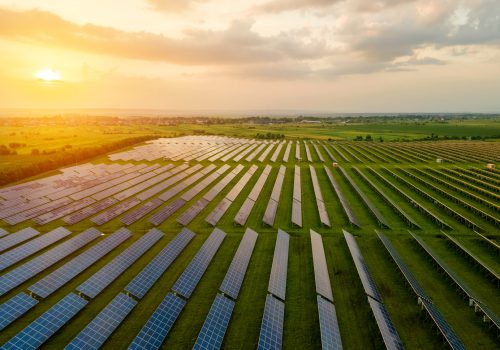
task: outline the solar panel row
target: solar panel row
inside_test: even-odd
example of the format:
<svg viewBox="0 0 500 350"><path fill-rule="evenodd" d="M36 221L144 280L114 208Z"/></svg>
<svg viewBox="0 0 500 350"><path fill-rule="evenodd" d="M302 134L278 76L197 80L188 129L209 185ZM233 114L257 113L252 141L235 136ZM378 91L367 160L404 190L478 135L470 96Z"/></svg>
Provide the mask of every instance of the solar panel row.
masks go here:
<svg viewBox="0 0 500 350"><path fill-rule="evenodd" d="M383 215L373 203L358 186L344 169L343 167L339 166L338 168L351 186L355 191L361 199L370 212L377 221L381 227L389 228L387 221Z"/></svg>
<svg viewBox="0 0 500 350"><path fill-rule="evenodd" d="M325 299L321 296L317 295L318 310L320 329L322 349L335 350L339 350L343 349L336 313L335 307L333 303Z"/></svg>
<svg viewBox="0 0 500 350"><path fill-rule="evenodd" d="M283 158L283 162L288 162L291 149L291 141L289 141L285 150L285 152Z"/></svg>
<svg viewBox="0 0 500 350"><path fill-rule="evenodd" d="M285 306L285 303L268 294L266 298L263 317L259 337L257 350L280 350L282 347L283 330Z"/></svg>
<svg viewBox="0 0 500 350"><path fill-rule="evenodd" d="M160 210L150 217L149 222L154 225L157 226L161 224L169 218L187 202L182 198L178 198L171 203L164 207L160 209Z"/></svg>
<svg viewBox="0 0 500 350"><path fill-rule="evenodd" d="M141 206L125 215L120 219L122 223L126 225L130 225L134 223L139 220L147 214L157 208L163 204L163 200L158 198L154 198Z"/></svg>
<svg viewBox="0 0 500 350"><path fill-rule="evenodd" d="M294 172L294 184L293 191L292 210L292 214L291 219L292 223L302 228L302 222L301 193L301 172L299 166L295 165Z"/></svg>
<svg viewBox="0 0 500 350"><path fill-rule="evenodd" d="M2 304L0 306L0 331L1 331L15 320L35 306L39 302L23 292L16 295Z"/></svg>
<svg viewBox="0 0 500 350"><path fill-rule="evenodd" d="M349 232L342 230L359 276L363 285L370 306L387 349L391 349L400 350L404 348L397 332L386 310L379 292L373 280L357 244L354 237Z"/></svg>
<svg viewBox="0 0 500 350"><path fill-rule="evenodd" d="M64 348L70 350L85 349L99 349L135 306L137 301L120 292L81 332Z"/></svg>
<svg viewBox="0 0 500 350"><path fill-rule="evenodd" d="M0 239L0 252L8 249L14 246L32 238L40 234L38 231L30 227L28 227L13 233L12 233L7 236Z"/></svg>
<svg viewBox="0 0 500 350"><path fill-rule="evenodd" d="M244 203L236 215L235 214L234 222L238 224L243 226L246 222L265 184L272 168L270 165L266 165L266 166L252 189Z"/></svg>
<svg viewBox="0 0 500 350"><path fill-rule="evenodd" d="M306 153L306 158L308 162L312 162L312 157L311 152L309 146L306 141L304 141L304 145Z"/></svg>
<svg viewBox="0 0 500 350"><path fill-rule="evenodd" d="M138 198L132 198L128 200L123 202L122 202L117 205L98 215L90 219L97 225L101 225L110 221L141 202Z"/></svg>
<svg viewBox="0 0 500 350"><path fill-rule="evenodd" d="M215 228L198 252L177 280L171 290L181 295L186 298L189 298L218 250L226 235L222 230Z"/></svg>
<svg viewBox="0 0 500 350"><path fill-rule="evenodd" d="M270 159L272 163L276 162L279 155L284 145L284 141L280 143L279 143L276 149L273 153L273 154Z"/></svg>
<svg viewBox="0 0 500 350"><path fill-rule="evenodd" d="M0 277L0 295L4 294L28 280L79 249L93 241L102 234L94 228L91 228L70 239L40 255L18 267L1 276Z"/></svg>
<svg viewBox="0 0 500 350"><path fill-rule="evenodd" d="M72 225L81 221L101 211L110 207L118 202L118 200L114 198L110 197L98 202L91 204L91 205L64 217L63 221L69 225Z"/></svg>
<svg viewBox="0 0 500 350"><path fill-rule="evenodd" d="M156 229L151 229L149 232L140 238L129 247L102 268L79 286L77 288L78 291L91 298L94 298L113 281L157 242L161 238L163 237L163 233Z"/></svg>
<svg viewBox="0 0 500 350"><path fill-rule="evenodd" d="M326 208L321 191L321 189L318 180L316 170L312 165L309 165L310 173L313 185L313 188L315 195L317 207L321 223L329 227L331 226L330 222Z"/></svg>
<svg viewBox="0 0 500 350"><path fill-rule="evenodd" d="M66 237L72 232L62 227L59 227L41 236L19 246L4 253L0 257L0 271L5 269L45 248Z"/></svg>
<svg viewBox="0 0 500 350"><path fill-rule="evenodd" d="M147 292L160 277L168 268L194 237L195 233L184 227L179 234L164 248L148 264L125 288L125 290L137 298L142 299Z"/></svg>
<svg viewBox="0 0 500 350"><path fill-rule="evenodd" d="M360 224L350 205L344 195L340 187L334 177L329 168L325 165L324 168L325 172L326 172L331 184L335 191L345 213L348 218L349 222L353 225L360 227Z"/></svg>
<svg viewBox="0 0 500 350"><path fill-rule="evenodd" d="M266 210L263 216L263 222L271 226L274 224L275 219L279 201L284 180L286 170L285 166L281 165L278 172L272 191Z"/></svg>
<svg viewBox="0 0 500 350"><path fill-rule="evenodd" d="M273 260L268 288L268 292L281 299L281 300L285 300L287 276L288 257L289 243L289 236L286 232L279 229L277 236L274 253Z"/></svg>
<svg viewBox="0 0 500 350"><path fill-rule="evenodd" d="M205 221L213 226L215 226L222 217L245 186L256 171L258 167L253 164L247 171L239 180L226 196L217 206L206 218Z"/></svg>
<svg viewBox="0 0 500 350"><path fill-rule="evenodd" d="M47 297L99 260L126 240L132 236L131 232L125 228L121 228L101 241L46 276L28 288L29 291L43 298Z"/></svg>
<svg viewBox="0 0 500 350"><path fill-rule="evenodd" d="M238 296L249 262L253 252L258 235L256 232L249 228L247 228L233 259L219 290L233 299L236 300Z"/></svg>

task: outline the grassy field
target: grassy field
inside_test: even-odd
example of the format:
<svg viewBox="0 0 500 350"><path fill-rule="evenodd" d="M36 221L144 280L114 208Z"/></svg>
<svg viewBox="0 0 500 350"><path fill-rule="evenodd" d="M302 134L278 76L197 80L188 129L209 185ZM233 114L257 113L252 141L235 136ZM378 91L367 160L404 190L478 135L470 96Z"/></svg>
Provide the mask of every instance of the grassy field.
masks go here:
<svg viewBox="0 0 500 350"><path fill-rule="evenodd" d="M218 224L228 235L164 344L164 348L183 349L192 347L238 245L245 228L233 224L233 219L266 164L272 164L273 170L247 222L249 227L257 231L259 236L224 343L225 349L240 349L255 348L258 338L277 231L279 227L291 235L285 308L284 349L315 349L321 346L309 231L313 228L323 236L330 276L344 349L379 349L384 347L361 284L342 233L342 227L354 234L404 345L409 349L443 349L443 343L424 313L374 231L378 225L346 180L336 169L330 167L361 223L361 229L350 226L320 161L315 154L312 163L301 161L304 228L291 225L291 209L295 144L289 160L275 226L270 228L261 222L280 164L264 162ZM500 314L500 296L497 286L447 243L438 226L367 170L367 164L379 172L382 165L394 169L400 167L411 170L408 163L363 164L348 156L352 162L342 164L353 179L375 204L392 228L382 230L389 238L464 344L468 349L498 349L500 345L497 337L433 265L409 234L405 222L370 189L351 168L354 164L404 210L411 214L422 229L413 231L423 238L496 314ZM126 348L179 276L213 229L204 219L242 176L245 169L187 226L197 234L189 245L104 345L105 349ZM166 235L43 346L47 349L61 348L75 337L183 227L174 220L206 192L208 188L201 192L180 210L159 226ZM287 137L330 138L344 138L367 133L389 139L402 136L417 137L439 131L431 126L357 125L324 127L296 125L282 131ZM102 259L0 333L0 343L4 343L108 262L152 227L148 220L158 209L129 227L135 236ZM405 192L453 226L452 234L498 272L500 268L497 252L491 250L468 228L436 207L434 203L411 191L409 186L393 181ZM309 169L309 163L316 168L332 228L322 226L317 212ZM240 125L210 126L210 132L251 137L258 132L279 132L280 125L250 128ZM439 200L487 228L487 236L498 241L500 234L498 228L434 191L427 189ZM465 125L457 123L442 130L448 135L488 133L488 127L470 122ZM81 250L0 298L0 304L24 290L41 277L50 273L81 252ZM33 222L25 222L12 227L0 225L11 232L30 225L44 232L64 224L59 220L38 228ZM123 226L117 218L98 228L105 233L110 233ZM181 125L175 129L178 134L203 130L203 126ZM67 228L76 233L94 225L88 219ZM498 213L490 208L474 203L478 207L498 218ZM109 162L106 156L95 158L94 163ZM158 133L169 133L171 127L158 127ZM95 142L109 139L95 132ZM477 163L462 163L460 167L483 166ZM42 141L32 141L38 147L50 147ZM434 162L413 165L437 167ZM336 159L341 157L335 149L330 148ZM85 143L76 136L72 144ZM409 177L402 175L410 183L420 185ZM125 134L114 134L109 137L121 137ZM164 204L173 202L181 193ZM304 157L305 150L302 142L301 150ZM324 159L329 156L322 151Z"/></svg>

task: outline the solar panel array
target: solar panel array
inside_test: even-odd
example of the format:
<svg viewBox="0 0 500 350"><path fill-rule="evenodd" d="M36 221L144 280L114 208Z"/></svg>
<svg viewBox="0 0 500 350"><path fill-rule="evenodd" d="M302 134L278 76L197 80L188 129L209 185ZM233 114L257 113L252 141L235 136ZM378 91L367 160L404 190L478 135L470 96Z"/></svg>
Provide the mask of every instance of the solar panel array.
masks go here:
<svg viewBox="0 0 500 350"><path fill-rule="evenodd" d="M256 165L252 165L247 171L239 180L229 192L225 197L210 214L206 217L205 221L213 226L217 224L227 210L238 196L258 168Z"/></svg>
<svg viewBox="0 0 500 350"><path fill-rule="evenodd" d="M288 162L291 149L291 146L292 144L290 140L287 144L284 154L283 158L283 162Z"/></svg>
<svg viewBox="0 0 500 350"><path fill-rule="evenodd" d="M77 288L78 291L91 298L95 298L96 296L148 250L161 238L163 237L163 233L156 229L151 229L149 232L140 238L129 247L111 261L88 279L79 286Z"/></svg>
<svg viewBox="0 0 500 350"><path fill-rule="evenodd" d="M29 287L28 290L37 295L43 298L47 297L71 280L81 273L107 254L133 235L131 233L127 228L121 228L98 243L89 249L82 253Z"/></svg>
<svg viewBox="0 0 500 350"><path fill-rule="evenodd" d="M74 293L70 293L32 322L25 328L3 345L2 349L17 349L21 350L36 349L40 346L62 327L81 310L83 309L88 302Z"/></svg>
<svg viewBox="0 0 500 350"><path fill-rule="evenodd" d="M281 165L278 172L272 191L266 210L263 216L263 222L268 225L273 226L275 219L280 198L284 180L286 171L286 166Z"/></svg>
<svg viewBox="0 0 500 350"><path fill-rule="evenodd" d="M224 279L219 289L224 294L217 294L215 299L195 343L194 348L199 349L219 349L222 345L225 334L239 293L255 244L258 235L254 230L247 228Z"/></svg>
<svg viewBox="0 0 500 350"><path fill-rule="evenodd" d="M320 186L318 180L316 170L312 165L309 165L310 173L313 185L313 188L316 200L317 207L321 223L329 227L331 226L330 222L326 208L323 198Z"/></svg>
<svg viewBox="0 0 500 350"><path fill-rule="evenodd" d="M404 348L397 332L386 310L379 292L373 280L357 244L354 237L349 232L342 230L357 271L363 285L366 295L384 342L388 350L389 349L402 349Z"/></svg>
<svg viewBox="0 0 500 350"><path fill-rule="evenodd" d="M122 293L120 293L81 331L64 349L72 350L83 349L99 349L134 307L138 302Z"/></svg>
<svg viewBox="0 0 500 350"><path fill-rule="evenodd" d="M271 165L266 165L263 171L240 209L234 218L234 222L238 224L243 226L246 222L265 184L267 180L272 169Z"/></svg>
<svg viewBox="0 0 500 350"><path fill-rule="evenodd" d="M311 243L312 249L314 272L316 288L319 318L322 348L325 349L342 349L342 344L334 303L332 291L322 239L321 235L314 231L310 230Z"/></svg>
<svg viewBox="0 0 500 350"><path fill-rule="evenodd" d="M93 241L102 234L94 228L91 228L70 239L29 261L1 276L0 277L0 295L4 294L16 287L22 283L38 274L69 255Z"/></svg>
<svg viewBox="0 0 500 350"><path fill-rule="evenodd" d="M301 190L301 172L299 166L295 165L294 170L294 184L293 191L292 210L292 214L291 219L292 223L302 228L302 212L301 203L302 199Z"/></svg>
<svg viewBox="0 0 500 350"><path fill-rule="evenodd" d="M41 236L19 246L4 253L0 255L0 271L5 269L47 247L62 239L72 233L63 227L59 227Z"/></svg>
<svg viewBox="0 0 500 350"><path fill-rule="evenodd" d="M215 228L193 259L176 282L172 288L174 292L181 295L186 298L189 298L206 270L212 259L215 255L226 235L222 230Z"/></svg>
<svg viewBox="0 0 500 350"><path fill-rule="evenodd" d="M186 303L186 299L190 297L221 244L226 235L223 231L215 228L181 275L172 288L173 293L168 293L130 345L128 349L159 349Z"/></svg>
<svg viewBox="0 0 500 350"><path fill-rule="evenodd" d="M162 249L135 278L125 287L125 290L139 299L142 299L146 293L160 277L190 242L195 237L195 233L186 228L184 228L166 247Z"/></svg>
<svg viewBox="0 0 500 350"><path fill-rule="evenodd" d="M445 339L451 347L453 349L460 349L464 348L461 342L451 327L436 307L412 273L387 237L378 231L377 233L380 239L403 275L414 292L419 299L419 302L428 313Z"/></svg>

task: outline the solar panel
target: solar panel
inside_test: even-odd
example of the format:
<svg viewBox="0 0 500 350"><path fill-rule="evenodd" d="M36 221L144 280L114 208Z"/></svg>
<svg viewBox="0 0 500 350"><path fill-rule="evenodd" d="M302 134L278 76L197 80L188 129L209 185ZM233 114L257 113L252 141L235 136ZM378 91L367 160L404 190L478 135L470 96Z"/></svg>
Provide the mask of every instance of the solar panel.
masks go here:
<svg viewBox="0 0 500 350"><path fill-rule="evenodd" d="M335 191L345 213L348 218L350 223L360 228L360 224L357 218L347 200L344 196L344 195L340 187L328 167L324 166L324 168L325 172L326 172L331 184Z"/></svg>
<svg viewBox="0 0 500 350"><path fill-rule="evenodd" d="M357 270L359 276L363 285L366 294L375 299L381 302L381 296L369 272L366 264L359 250L359 248L353 236L348 231L342 230L349 249Z"/></svg>
<svg viewBox="0 0 500 350"><path fill-rule="evenodd" d="M156 229L151 229L149 232L140 238L133 244L119 255L84 282L80 286L76 287L78 291L91 298L95 297L105 288L120 275L149 249L161 238L163 237L163 233Z"/></svg>
<svg viewBox="0 0 500 350"><path fill-rule="evenodd" d="M195 233L186 228L184 228L161 252L157 254L141 272L125 287L125 290L141 300L147 292L178 256L195 236Z"/></svg>
<svg viewBox="0 0 500 350"><path fill-rule="evenodd" d="M206 217L205 221L213 226L215 226L219 221L225 213L232 203L229 199L225 198L214 208L214 210Z"/></svg>
<svg viewBox="0 0 500 350"><path fill-rule="evenodd" d="M292 204L292 215L291 219L292 223L300 227L302 227L302 213L301 202L295 199L293 199Z"/></svg>
<svg viewBox="0 0 500 350"><path fill-rule="evenodd" d="M130 312L134 308L137 303L137 301L120 292L81 332L64 348L68 350L87 349L99 349Z"/></svg>
<svg viewBox="0 0 500 350"><path fill-rule="evenodd" d="M204 198L202 198L199 200L179 216L176 221L181 224L186 226L187 225L207 206L209 202Z"/></svg>
<svg viewBox="0 0 500 350"><path fill-rule="evenodd" d="M222 230L216 228L213 231L182 274L177 280L172 289L176 293L188 298L190 297L195 288L220 246L226 235Z"/></svg>
<svg viewBox="0 0 500 350"><path fill-rule="evenodd" d="M320 328L321 337L322 349L329 350L340 350L343 348L337 319L336 312L334 304L319 295L317 297Z"/></svg>
<svg viewBox="0 0 500 350"><path fill-rule="evenodd" d="M263 222L269 226L273 226L277 212L278 204L274 199L270 198L268 205L265 212L263 216Z"/></svg>
<svg viewBox="0 0 500 350"><path fill-rule="evenodd" d="M403 350L404 348L396 329L395 328L383 304L375 300L368 296L368 300L376 321L381 334L385 345L387 349L392 350Z"/></svg>
<svg viewBox="0 0 500 350"><path fill-rule="evenodd" d="M392 244L385 235L377 231L376 232L385 247L398 267L408 283L411 287L417 296L423 299L430 301L430 299L423 288L418 282L405 263Z"/></svg>
<svg viewBox="0 0 500 350"><path fill-rule="evenodd" d="M20 293L0 305L0 332L11 323L35 306L38 302L37 300L31 297L25 293Z"/></svg>
<svg viewBox="0 0 500 350"><path fill-rule="evenodd" d="M41 250L71 234L71 232L63 227L59 227L45 234L11 250L7 252L0 255L0 271L20 261Z"/></svg>
<svg viewBox="0 0 500 350"><path fill-rule="evenodd" d="M288 261L289 239L289 234L279 229L278 231L276 243L274 253L268 289L268 292L281 299L281 300L285 300L286 289L287 269Z"/></svg>
<svg viewBox="0 0 500 350"><path fill-rule="evenodd" d="M138 198L132 198L128 200L123 202L122 202L117 205L98 215L90 219L93 222L98 225L101 225L113 219L141 202Z"/></svg>
<svg viewBox="0 0 500 350"><path fill-rule="evenodd" d="M257 233L249 228L247 228L245 233L237 250L220 288L220 291L234 299L237 299L251 256L258 236Z"/></svg>
<svg viewBox="0 0 500 350"><path fill-rule="evenodd" d="M454 349L464 350L466 349L458 337L439 311L433 304L423 299L422 305L426 309L444 337L447 342L453 350Z"/></svg>
<svg viewBox="0 0 500 350"><path fill-rule="evenodd" d="M282 346L283 329L284 319L285 304L271 295L267 295L265 305L258 343L258 350L280 350Z"/></svg>
<svg viewBox="0 0 500 350"><path fill-rule="evenodd" d="M171 293L168 293L150 318L129 346L129 350L137 350L141 349L148 350L159 349L170 331L172 327L186 303L182 298L178 297Z"/></svg>
<svg viewBox="0 0 500 350"><path fill-rule="evenodd" d="M3 345L2 349L18 349L20 350L35 349L39 347L81 310L83 309L88 302L74 293L70 293L62 299L56 304L32 322L29 325Z"/></svg>
<svg viewBox="0 0 500 350"><path fill-rule="evenodd" d="M222 345L227 328L229 324L233 309L235 305L234 301L231 300L219 294L218 294L215 299L194 345L193 349L201 350L216 349L220 349Z"/></svg>
<svg viewBox="0 0 500 350"><path fill-rule="evenodd" d="M333 302L333 296L327 265L322 238L321 235L312 230L310 230L314 270L315 281L316 287L316 291L318 294L332 302Z"/></svg>
<svg viewBox="0 0 500 350"><path fill-rule="evenodd" d="M311 178L312 180L314 192L316 200L317 207L321 223L329 227L331 226L330 221L328 216L323 198L317 176L316 169L311 165L309 165Z"/></svg>
<svg viewBox="0 0 500 350"><path fill-rule="evenodd" d="M0 296L6 293L32 277L43 271L72 253L86 245L101 235L99 231L93 228L91 228L55 247L5 274L0 277Z"/></svg>
<svg viewBox="0 0 500 350"><path fill-rule="evenodd" d="M47 297L99 260L126 240L132 236L131 232L125 228L121 228L92 247L71 260L34 284L27 289L33 293L43 298Z"/></svg>
<svg viewBox="0 0 500 350"><path fill-rule="evenodd" d="M39 235L38 231L30 227L28 227L19 231L18 231L0 239L0 252L10 248L27 240Z"/></svg>
<svg viewBox="0 0 500 350"><path fill-rule="evenodd" d="M134 223L139 220L147 214L155 209L160 206L163 202L162 200L158 198L154 198L153 200L147 202L140 207L129 213L125 215L121 218L121 222L125 224L126 225L130 225Z"/></svg>
<svg viewBox="0 0 500 350"><path fill-rule="evenodd" d="M283 162L288 162L291 148L291 142L288 142L283 158Z"/></svg>
<svg viewBox="0 0 500 350"><path fill-rule="evenodd" d="M8 234L9 234L9 232L2 228L0 228L0 237L2 237Z"/></svg>

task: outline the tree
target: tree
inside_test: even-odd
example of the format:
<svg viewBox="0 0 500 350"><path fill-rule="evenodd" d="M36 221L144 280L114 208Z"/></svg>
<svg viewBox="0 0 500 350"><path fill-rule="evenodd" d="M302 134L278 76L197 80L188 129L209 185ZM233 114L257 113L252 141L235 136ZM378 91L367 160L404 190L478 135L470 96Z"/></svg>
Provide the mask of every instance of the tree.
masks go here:
<svg viewBox="0 0 500 350"><path fill-rule="evenodd" d="M373 141L372 137L369 133L367 136L366 134L365 141Z"/></svg>

